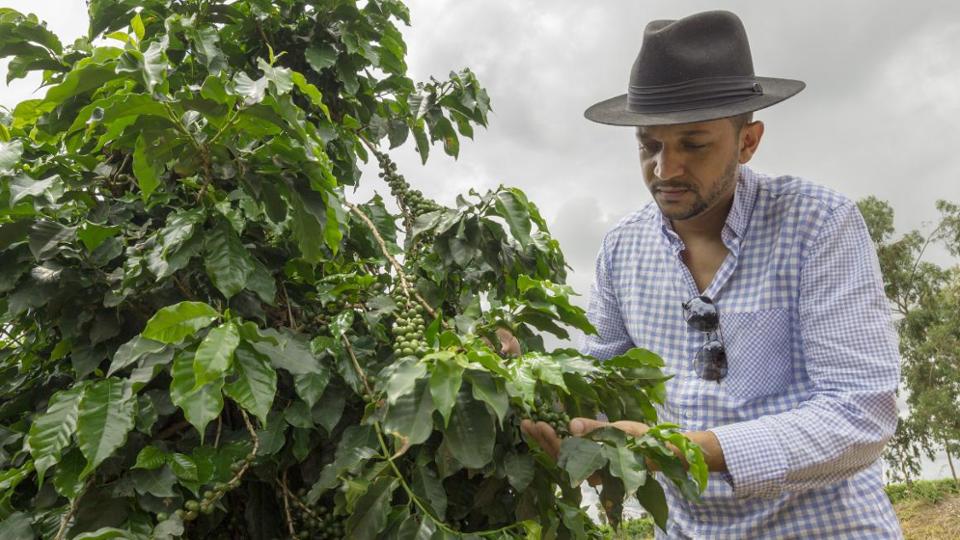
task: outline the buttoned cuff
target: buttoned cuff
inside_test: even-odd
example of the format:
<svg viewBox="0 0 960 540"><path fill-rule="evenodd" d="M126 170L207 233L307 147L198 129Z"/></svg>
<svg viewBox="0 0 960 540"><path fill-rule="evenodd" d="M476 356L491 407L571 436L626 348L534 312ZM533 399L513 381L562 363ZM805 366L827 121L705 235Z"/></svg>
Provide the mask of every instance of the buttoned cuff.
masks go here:
<svg viewBox="0 0 960 540"><path fill-rule="evenodd" d="M740 498L773 498L778 496L782 491L787 469L786 457L777 434L759 419L745 422L736 423L710 429L716 436L721 446L729 475L728 479L732 485L736 496Z"/></svg>

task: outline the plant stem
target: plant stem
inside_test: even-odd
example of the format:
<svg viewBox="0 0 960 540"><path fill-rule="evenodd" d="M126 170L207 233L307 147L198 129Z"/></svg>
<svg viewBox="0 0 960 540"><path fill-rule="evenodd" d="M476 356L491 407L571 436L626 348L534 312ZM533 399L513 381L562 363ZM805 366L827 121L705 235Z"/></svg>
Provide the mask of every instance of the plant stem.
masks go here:
<svg viewBox="0 0 960 540"><path fill-rule="evenodd" d="M283 493L284 507L285 516L288 528L291 538L295 538L297 537L289 507L289 491L286 484L287 470L284 469L281 481L281 485Z"/></svg>
<svg viewBox="0 0 960 540"><path fill-rule="evenodd" d="M298 326L294 318L290 301L285 285L285 283L281 280L281 288L283 293L284 299L284 303L286 304L288 317L288 323L291 329L298 332Z"/></svg>
<svg viewBox="0 0 960 540"><path fill-rule="evenodd" d="M310 508L304 504L297 496L290 492L288 487L284 484L280 484L281 488L287 497L289 497L293 502L296 505L302 510L314 518L319 518L319 515Z"/></svg>
<svg viewBox="0 0 960 540"><path fill-rule="evenodd" d="M86 482L83 487L71 501L69 511L61 519L60 525L54 540L64 540L68 527L68 525L77 511L79 501L92 482L94 477L92 475Z"/></svg>
<svg viewBox="0 0 960 540"><path fill-rule="evenodd" d="M436 526L447 533L452 534L458 537L462 537L462 533L450 527L441 519L434 515L431 511L412 490L405 480L402 474L394 462L389 449L383 437L382 430L379 422L374 422L373 425L385 460L389 465L408 497L423 514L433 521ZM521 526L521 523L515 523L496 529L477 531L472 531L468 534L482 537L496 535Z"/></svg>
<svg viewBox="0 0 960 540"><path fill-rule="evenodd" d="M437 318L437 313L406 280L404 269L394 257L389 252L385 242L374 224L358 207L351 203L345 202L352 212L360 218L370 229L380 247L382 252L397 272L404 294L409 298L415 298L433 318Z"/></svg>
<svg viewBox="0 0 960 540"><path fill-rule="evenodd" d="M341 337L355 369L363 384L369 400L373 400L374 393L368 381L364 371L359 364L351 345L346 335L342 335Z"/></svg>
<svg viewBox="0 0 960 540"><path fill-rule="evenodd" d="M432 520L438 528L459 537L461 533L451 528L439 518L433 515L431 511L412 490L394 461L389 448L386 443L380 423L375 421L373 425L383 456L410 500L417 506L421 512ZM366 377L365 373L359 364L345 335L342 337L354 366L366 389L369 397L372 399L373 394ZM500 533L521 526L519 522L498 529L472 532L469 534L480 536L488 536Z"/></svg>

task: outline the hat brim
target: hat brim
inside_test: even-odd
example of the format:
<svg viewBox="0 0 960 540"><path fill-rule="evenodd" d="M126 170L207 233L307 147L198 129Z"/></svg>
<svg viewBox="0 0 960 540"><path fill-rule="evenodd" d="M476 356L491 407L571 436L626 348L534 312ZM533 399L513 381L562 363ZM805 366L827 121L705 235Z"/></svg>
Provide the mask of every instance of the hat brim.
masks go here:
<svg viewBox="0 0 960 540"><path fill-rule="evenodd" d="M705 121L734 116L762 109L783 101L804 89L805 83L798 80L763 77L755 77L763 89L763 94L734 103L705 108L650 114L632 112L627 109L627 95L623 94L597 103L586 109L583 116L592 121L608 125L635 126L669 125Z"/></svg>

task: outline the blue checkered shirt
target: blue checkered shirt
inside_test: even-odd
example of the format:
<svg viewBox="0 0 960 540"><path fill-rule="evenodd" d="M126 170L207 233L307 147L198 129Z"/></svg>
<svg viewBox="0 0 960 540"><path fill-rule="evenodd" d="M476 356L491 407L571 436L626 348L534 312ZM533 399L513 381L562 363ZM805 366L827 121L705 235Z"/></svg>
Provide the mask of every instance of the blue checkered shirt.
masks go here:
<svg viewBox="0 0 960 540"><path fill-rule="evenodd" d="M723 450L729 473L713 473L701 502L687 501L666 481L669 508L667 538L846 538L879 539L903 537L897 519L884 492L879 455L897 423L896 390L899 378L898 347L874 249L856 204L836 192L794 177L766 177L741 165L733 203L721 235L729 253L705 291L719 308L721 337L727 353L729 372L719 383L698 378L692 364L707 335L685 324L681 303L701 293L680 257L685 245L653 203L627 217L605 236L597 261L588 315L600 334L585 338L582 352L606 359L633 347L644 347L664 357L668 375L666 403L659 407L660 421L677 423L687 431L713 431Z"/></svg>

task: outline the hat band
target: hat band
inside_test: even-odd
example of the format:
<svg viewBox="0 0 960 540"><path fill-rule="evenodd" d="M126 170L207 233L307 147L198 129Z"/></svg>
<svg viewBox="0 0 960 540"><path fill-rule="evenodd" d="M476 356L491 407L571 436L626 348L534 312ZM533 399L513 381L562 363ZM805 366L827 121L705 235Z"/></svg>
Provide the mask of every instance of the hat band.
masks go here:
<svg viewBox="0 0 960 540"><path fill-rule="evenodd" d="M695 79L674 84L655 86L645 86L629 85L627 97L627 110L637 113L658 113L707 108L739 102L764 93L762 87L753 76L730 76Z"/></svg>

